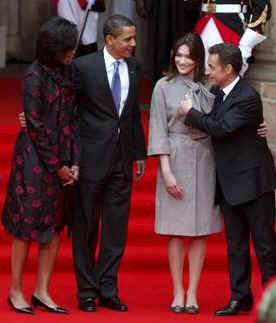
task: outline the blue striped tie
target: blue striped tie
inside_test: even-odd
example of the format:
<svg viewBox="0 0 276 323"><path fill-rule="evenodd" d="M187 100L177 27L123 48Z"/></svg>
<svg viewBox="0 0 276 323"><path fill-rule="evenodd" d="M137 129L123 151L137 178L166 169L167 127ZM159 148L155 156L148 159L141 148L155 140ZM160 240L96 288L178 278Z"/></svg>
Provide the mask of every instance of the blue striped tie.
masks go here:
<svg viewBox="0 0 276 323"><path fill-rule="evenodd" d="M119 115L120 108L121 96L121 84L119 72L119 66L120 62L118 61L116 61L113 63L114 67L114 72L111 85L111 89L116 108Z"/></svg>

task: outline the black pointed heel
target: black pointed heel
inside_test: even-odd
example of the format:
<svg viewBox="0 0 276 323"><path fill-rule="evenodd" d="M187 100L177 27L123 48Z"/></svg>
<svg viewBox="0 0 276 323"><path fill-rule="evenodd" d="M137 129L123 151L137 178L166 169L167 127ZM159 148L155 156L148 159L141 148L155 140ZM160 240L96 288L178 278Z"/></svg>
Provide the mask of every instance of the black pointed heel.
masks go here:
<svg viewBox="0 0 276 323"><path fill-rule="evenodd" d="M186 305L185 308L185 312L189 314L195 314L199 313L199 306L197 305Z"/></svg>
<svg viewBox="0 0 276 323"><path fill-rule="evenodd" d="M7 301L11 308L17 312L23 314L28 314L33 315L35 314L32 308L31 307L27 307L19 308L15 307L10 298L9 296Z"/></svg>
<svg viewBox="0 0 276 323"><path fill-rule="evenodd" d="M185 310L185 306L174 305L176 306L171 306L170 308L171 312L176 313L183 313Z"/></svg>
<svg viewBox="0 0 276 323"><path fill-rule="evenodd" d="M45 309L50 312L58 314L69 314L69 311L66 309L62 307L57 306L55 307L51 307L44 303L39 299L35 296L33 294L31 300L34 307L41 307Z"/></svg>

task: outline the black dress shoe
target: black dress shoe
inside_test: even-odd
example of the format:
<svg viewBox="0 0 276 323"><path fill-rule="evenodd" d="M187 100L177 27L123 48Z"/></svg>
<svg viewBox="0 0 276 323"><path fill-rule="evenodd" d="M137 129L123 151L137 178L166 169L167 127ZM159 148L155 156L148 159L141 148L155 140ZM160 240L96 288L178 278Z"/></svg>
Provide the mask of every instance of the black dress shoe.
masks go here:
<svg viewBox="0 0 276 323"><path fill-rule="evenodd" d="M62 307L57 306L55 307L51 307L46 304L40 300L40 299L33 295L32 296L31 300L34 307L41 307L45 309L50 312L58 314L68 314L69 312L68 310Z"/></svg>
<svg viewBox="0 0 276 323"><path fill-rule="evenodd" d="M236 315L241 311L245 311L249 312L252 309L253 305L253 300L252 296L244 298L241 300L230 300L229 304L222 308L215 311L215 315L220 316L225 316Z"/></svg>
<svg viewBox="0 0 276 323"><path fill-rule="evenodd" d="M78 308L83 311L88 312L95 312L96 310L96 308L95 297L90 297L83 299L79 299L79 303Z"/></svg>
<svg viewBox="0 0 276 323"><path fill-rule="evenodd" d="M124 312L128 311L128 307L126 304L122 303L120 299L117 297L106 298L104 297L100 297L99 301L99 305L111 309Z"/></svg>
<svg viewBox="0 0 276 323"><path fill-rule="evenodd" d="M35 314L32 308L30 307L19 308L15 307L10 298L8 298L8 303L16 312L24 314L29 314L33 315Z"/></svg>
<svg viewBox="0 0 276 323"><path fill-rule="evenodd" d="M186 305L185 308L185 312L189 314L195 314L199 313L199 306L195 305Z"/></svg>
<svg viewBox="0 0 276 323"><path fill-rule="evenodd" d="M183 313L185 310L185 306L184 306L174 305L176 306L171 306L170 309L173 313Z"/></svg>

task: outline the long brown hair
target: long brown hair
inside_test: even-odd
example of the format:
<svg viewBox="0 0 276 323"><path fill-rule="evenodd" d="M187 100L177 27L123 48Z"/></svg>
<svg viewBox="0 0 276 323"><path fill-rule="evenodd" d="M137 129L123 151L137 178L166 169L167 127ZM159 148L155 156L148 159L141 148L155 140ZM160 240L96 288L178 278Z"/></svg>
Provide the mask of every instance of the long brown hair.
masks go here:
<svg viewBox="0 0 276 323"><path fill-rule="evenodd" d="M182 45L186 45L189 49L190 53L190 58L195 61L194 80L196 82L204 82L205 78L205 52L203 44L201 39L199 35L194 33L190 32L184 35L184 36L177 40L172 50L171 54L170 65L168 70L166 74L167 80L171 80L176 77L179 73L176 66L175 61L175 57L178 50Z"/></svg>

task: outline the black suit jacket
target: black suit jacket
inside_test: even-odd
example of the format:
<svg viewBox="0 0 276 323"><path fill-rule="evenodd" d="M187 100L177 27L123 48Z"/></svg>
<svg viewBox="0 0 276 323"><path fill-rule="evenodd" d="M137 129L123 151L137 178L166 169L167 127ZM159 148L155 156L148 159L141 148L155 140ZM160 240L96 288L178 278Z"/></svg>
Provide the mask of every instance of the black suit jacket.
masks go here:
<svg viewBox="0 0 276 323"><path fill-rule="evenodd" d="M105 65L103 51L77 58L73 63L77 78L77 85L78 101L80 113L81 166L81 171L80 176L90 180L97 180L103 178L111 167L114 149L118 143L119 145L126 175L130 180L132 176L132 166L133 160L140 160L145 159L146 155L143 130L140 119L139 98L140 69L138 64L134 58L127 59L129 75L129 91L126 103L120 117L118 116L108 81ZM118 136L118 129L120 129L120 136Z"/></svg>
<svg viewBox="0 0 276 323"><path fill-rule="evenodd" d="M263 120L263 111L261 99L258 93L248 84L242 80L240 80L226 98L222 105L215 107L210 114L204 114L199 112L194 109L190 110L185 120L186 124L202 130L211 135L214 148L217 174L218 180L224 196L227 202L232 205L238 205L254 199L266 192L272 191L276 186L276 176L271 153L267 145L266 140L257 135L257 130L260 124Z"/></svg>

